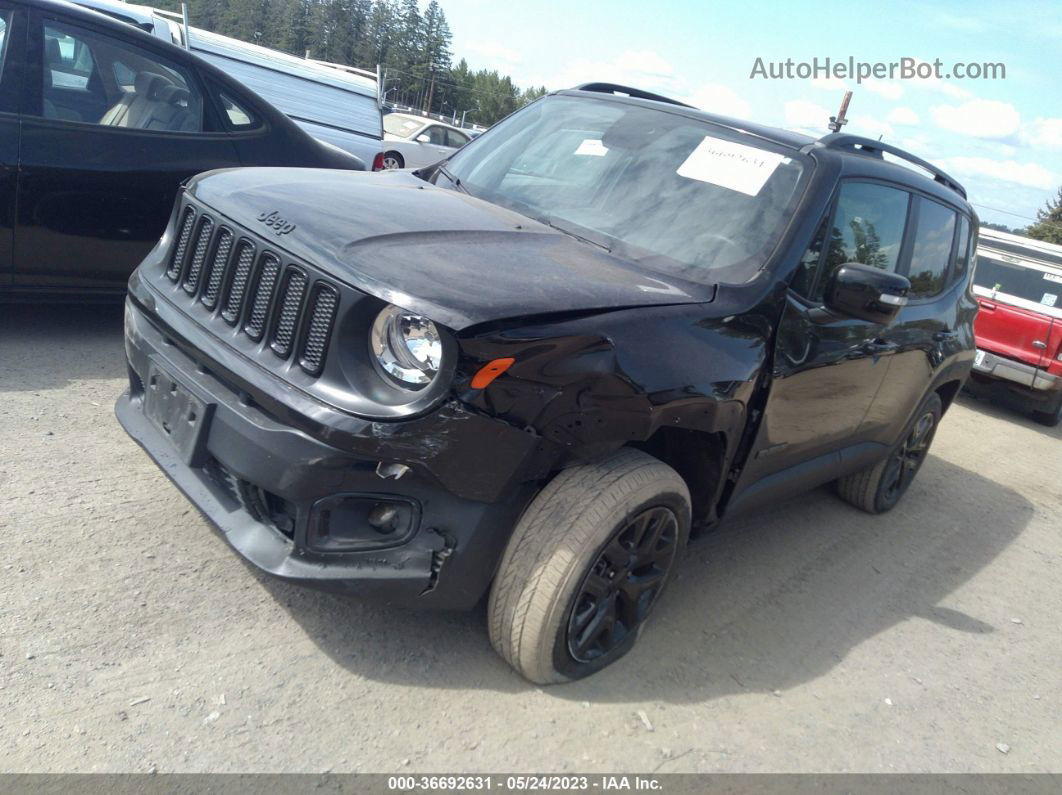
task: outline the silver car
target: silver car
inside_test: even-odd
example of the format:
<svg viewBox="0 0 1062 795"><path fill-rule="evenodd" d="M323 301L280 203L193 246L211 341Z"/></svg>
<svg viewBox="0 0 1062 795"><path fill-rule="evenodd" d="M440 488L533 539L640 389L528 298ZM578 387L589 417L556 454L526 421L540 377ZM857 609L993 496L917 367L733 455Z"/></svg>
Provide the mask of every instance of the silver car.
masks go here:
<svg viewBox="0 0 1062 795"><path fill-rule="evenodd" d="M431 165L451 155L455 151L469 142L471 138L467 132L448 124L429 118L393 112L383 115L384 143L383 169L418 168Z"/></svg>

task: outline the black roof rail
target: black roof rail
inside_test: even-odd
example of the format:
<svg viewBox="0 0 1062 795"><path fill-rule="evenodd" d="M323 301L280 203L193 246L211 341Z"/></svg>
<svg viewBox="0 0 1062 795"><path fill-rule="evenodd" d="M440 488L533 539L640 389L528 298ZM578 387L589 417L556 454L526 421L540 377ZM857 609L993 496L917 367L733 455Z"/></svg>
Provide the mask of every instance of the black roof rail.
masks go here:
<svg viewBox="0 0 1062 795"><path fill-rule="evenodd" d="M591 82L575 86L574 90L588 91L618 95L625 95L636 98L656 101L689 108L695 107L674 99L639 89L618 84L602 82Z"/></svg>
<svg viewBox="0 0 1062 795"><path fill-rule="evenodd" d="M967 198L966 191L959 182L932 164L897 147L875 140L847 133L833 133L820 138L817 143L831 149L846 149L859 152L882 159L882 153L888 153L919 167L930 173L935 181L957 192L963 199Z"/></svg>

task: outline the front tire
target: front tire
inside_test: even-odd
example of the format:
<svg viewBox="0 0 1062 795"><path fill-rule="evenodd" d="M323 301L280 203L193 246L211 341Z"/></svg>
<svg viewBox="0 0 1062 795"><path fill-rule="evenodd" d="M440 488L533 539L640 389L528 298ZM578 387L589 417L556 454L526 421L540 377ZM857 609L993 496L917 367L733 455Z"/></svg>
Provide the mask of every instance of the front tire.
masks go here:
<svg viewBox="0 0 1062 795"><path fill-rule="evenodd" d="M688 540L691 514L689 493L684 481L673 468L641 451L626 448L602 460L565 469L542 490L519 521L508 544L490 594L488 609L490 639L497 652L526 678L539 685L574 680L599 671L631 650Z"/></svg>
<svg viewBox="0 0 1062 795"><path fill-rule="evenodd" d="M404 168L404 159L400 153L393 151L389 151L384 154L382 166L383 170L394 170Z"/></svg>
<svg viewBox="0 0 1062 795"><path fill-rule="evenodd" d="M851 504L871 514L883 513L891 510L905 493L924 462L938 426L943 410L939 395L933 393L923 401L900 441L882 461L866 469L838 479L837 490L840 497Z"/></svg>

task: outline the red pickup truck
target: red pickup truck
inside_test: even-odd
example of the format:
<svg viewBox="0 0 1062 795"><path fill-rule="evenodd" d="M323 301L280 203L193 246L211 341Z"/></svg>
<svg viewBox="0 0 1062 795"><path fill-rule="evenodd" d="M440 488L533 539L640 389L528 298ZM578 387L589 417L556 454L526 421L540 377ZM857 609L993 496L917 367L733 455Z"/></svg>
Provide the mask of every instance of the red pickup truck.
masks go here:
<svg viewBox="0 0 1062 795"><path fill-rule="evenodd" d="M1055 426L1062 420L1062 246L981 228L973 290L981 307L975 325L977 351L970 386L1004 391L1032 410L1033 418L1046 425Z"/></svg>

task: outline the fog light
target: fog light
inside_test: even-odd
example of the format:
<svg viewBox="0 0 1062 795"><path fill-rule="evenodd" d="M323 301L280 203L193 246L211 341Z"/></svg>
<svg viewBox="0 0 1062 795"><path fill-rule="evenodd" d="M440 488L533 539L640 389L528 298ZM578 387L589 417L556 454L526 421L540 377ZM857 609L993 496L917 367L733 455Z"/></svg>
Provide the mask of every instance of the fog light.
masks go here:
<svg viewBox="0 0 1062 795"><path fill-rule="evenodd" d="M402 497L378 495L343 494L329 497L314 504L307 530L307 545L312 549L325 552L344 552L386 547L404 543L414 534L419 520L419 506L413 501Z"/></svg>

